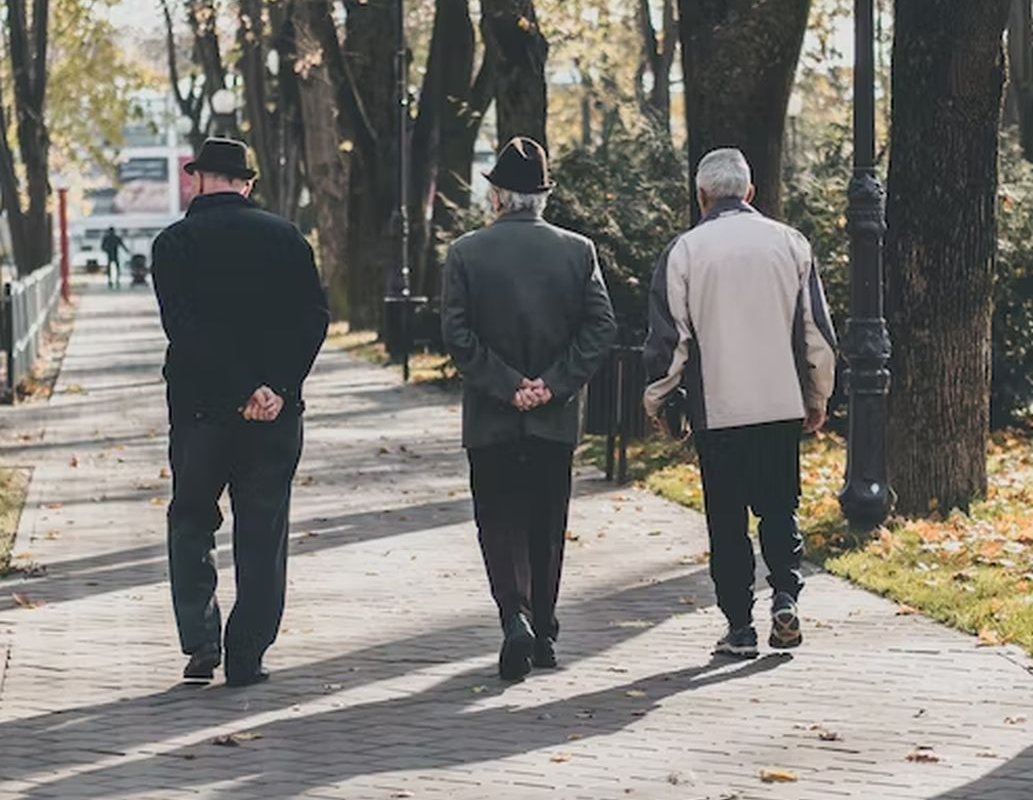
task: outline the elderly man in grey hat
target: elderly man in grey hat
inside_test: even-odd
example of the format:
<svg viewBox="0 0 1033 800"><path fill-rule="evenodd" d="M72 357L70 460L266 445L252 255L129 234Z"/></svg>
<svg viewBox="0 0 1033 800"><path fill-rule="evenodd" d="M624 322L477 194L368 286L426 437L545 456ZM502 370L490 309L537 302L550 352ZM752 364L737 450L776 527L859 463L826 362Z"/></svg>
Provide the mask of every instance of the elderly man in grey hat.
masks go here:
<svg viewBox="0 0 1033 800"><path fill-rule="evenodd" d="M556 666L555 643L559 628L555 612L560 583L571 483L572 454L579 435L579 392L600 364L616 333L614 315L591 240L548 223L542 216L552 184L543 147L530 138L518 137L506 144L488 177L496 219L492 224L459 238L450 248L445 269L442 322L445 343L464 379L463 445L467 449L479 541L505 636L498 664L502 679L520 680L535 666L547 668Z"/></svg>

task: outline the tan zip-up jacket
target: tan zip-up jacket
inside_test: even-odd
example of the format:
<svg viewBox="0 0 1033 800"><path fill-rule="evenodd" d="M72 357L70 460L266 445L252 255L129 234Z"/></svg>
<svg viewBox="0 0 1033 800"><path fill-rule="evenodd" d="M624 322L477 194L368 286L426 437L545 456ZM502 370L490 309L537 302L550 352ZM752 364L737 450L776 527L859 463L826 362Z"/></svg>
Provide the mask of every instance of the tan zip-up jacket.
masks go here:
<svg viewBox="0 0 1033 800"><path fill-rule="evenodd" d="M653 277L650 295L650 329L644 352L649 381L644 400L647 412L656 417L670 393L682 385L688 393L690 425L695 431L735 427L804 418L806 408L824 409L833 391L835 378L835 338L824 293L808 240L798 231L766 217L742 202L721 202L698 226L677 238L661 256Z"/></svg>

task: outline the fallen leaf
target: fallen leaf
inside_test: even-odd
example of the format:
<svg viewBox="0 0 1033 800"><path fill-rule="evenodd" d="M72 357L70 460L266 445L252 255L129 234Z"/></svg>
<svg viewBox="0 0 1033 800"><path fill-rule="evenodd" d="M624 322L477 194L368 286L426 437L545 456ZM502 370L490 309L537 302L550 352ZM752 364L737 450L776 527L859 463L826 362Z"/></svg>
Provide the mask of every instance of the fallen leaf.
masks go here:
<svg viewBox="0 0 1033 800"><path fill-rule="evenodd" d="M241 732L217 736L212 741L212 745L231 747L239 747L241 743L263 738L259 732Z"/></svg>
<svg viewBox="0 0 1033 800"><path fill-rule="evenodd" d="M574 741L582 739L584 735L577 733L573 733L568 735L568 741Z"/></svg>
<svg viewBox="0 0 1033 800"><path fill-rule="evenodd" d="M998 753L991 751L984 751L976 753L976 758L998 758Z"/></svg>
<svg viewBox="0 0 1033 800"><path fill-rule="evenodd" d="M625 692L625 695L630 698L643 698L647 697L647 693L645 691L638 689L632 689Z"/></svg>
<svg viewBox="0 0 1033 800"><path fill-rule="evenodd" d="M915 763L937 763L941 761L941 757L934 753L930 747L926 746L920 746L906 756L906 760Z"/></svg>
<svg viewBox="0 0 1033 800"><path fill-rule="evenodd" d="M759 775L762 782L769 783L780 783L797 782L798 778L796 774L790 770L780 769L761 769Z"/></svg>
<svg viewBox="0 0 1033 800"><path fill-rule="evenodd" d="M1027 719L1025 715L1018 715L1014 716L1009 716L1004 719L1005 724L1012 725L1016 725L1020 724L1025 723Z"/></svg>
<svg viewBox="0 0 1033 800"><path fill-rule="evenodd" d="M149 501L152 506L163 506L167 504L165 498L159 497L154 497Z"/></svg>
<svg viewBox="0 0 1033 800"><path fill-rule="evenodd" d="M471 688L472 693L476 694L480 694L486 691L487 687L483 685L478 685L480 686L475 686Z"/></svg>
<svg viewBox="0 0 1033 800"><path fill-rule="evenodd" d="M69 466L76 469L79 465L79 460L77 456L73 455L70 460Z"/></svg>
<svg viewBox="0 0 1033 800"><path fill-rule="evenodd" d="M840 736L837 732L833 731L825 730L820 730L818 736L821 741L840 741L842 740Z"/></svg>
<svg viewBox="0 0 1033 800"><path fill-rule="evenodd" d="M984 627L979 631L978 638L977 647L989 647L998 646L1004 644L1004 639L994 630L988 627Z"/></svg>
<svg viewBox="0 0 1033 800"><path fill-rule="evenodd" d="M896 610L895 614L898 616L902 616L913 615L919 613L917 609L908 605L902 604Z"/></svg>
<svg viewBox="0 0 1033 800"><path fill-rule="evenodd" d="M159 478L163 479L167 479L171 478L171 473L168 467L163 467L159 473Z"/></svg>
<svg viewBox="0 0 1033 800"><path fill-rule="evenodd" d="M563 752L554 754L550 757L550 761L556 763L562 763L570 761L573 756L569 753L561 753Z"/></svg>
<svg viewBox="0 0 1033 800"><path fill-rule="evenodd" d="M41 601L37 601L22 593L16 592L12 592L11 597L16 605L22 608L31 609L37 608L45 604Z"/></svg>
<svg viewBox="0 0 1033 800"><path fill-rule="evenodd" d="M568 541L578 541L581 537L577 534L568 529L565 533L565 539Z"/></svg>
<svg viewBox="0 0 1033 800"><path fill-rule="evenodd" d="M56 510L61 509L65 506L63 502L54 502L47 504L46 508L52 510Z"/></svg>

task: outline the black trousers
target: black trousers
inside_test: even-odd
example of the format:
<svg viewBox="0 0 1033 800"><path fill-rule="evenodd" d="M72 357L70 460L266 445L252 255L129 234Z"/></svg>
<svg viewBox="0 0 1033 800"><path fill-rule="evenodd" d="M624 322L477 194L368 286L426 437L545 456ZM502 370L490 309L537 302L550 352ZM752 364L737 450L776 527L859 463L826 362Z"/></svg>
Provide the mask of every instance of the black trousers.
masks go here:
<svg viewBox="0 0 1033 800"><path fill-rule="evenodd" d="M300 457L302 445L302 422L298 416L282 416L273 423L247 422L242 419L220 422L191 419L173 422L170 433L170 457L173 475L173 499L168 512L168 543L173 601L182 649L187 655L209 646L220 647L222 640L221 614L216 595L215 533L223 522L218 503L225 488L229 489L233 519L233 546L237 599L224 631L227 667L245 670L255 667L268 647L275 641L284 608L291 485Z"/></svg>
<svg viewBox="0 0 1033 800"><path fill-rule="evenodd" d="M710 573L714 582L719 606L734 628L752 622L755 563L753 546L748 534L748 509L760 519L759 532L762 555L769 570L768 582L775 592L784 592L796 599L804 585L800 569L803 550L803 540L798 530L796 515L800 491L800 441L802 425L800 420L707 431L695 434L700 461L710 542Z"/></svg>
<svg viewBox="0 0 1033 800"><path fill-rule="evenodd" d="M560 584L571 489L572 445L531 438L468 450L475 515L481 547L493 596L503 623L515 613L522 612L529 616L537 636L557 638L559 627L555 612Z"/></svg>

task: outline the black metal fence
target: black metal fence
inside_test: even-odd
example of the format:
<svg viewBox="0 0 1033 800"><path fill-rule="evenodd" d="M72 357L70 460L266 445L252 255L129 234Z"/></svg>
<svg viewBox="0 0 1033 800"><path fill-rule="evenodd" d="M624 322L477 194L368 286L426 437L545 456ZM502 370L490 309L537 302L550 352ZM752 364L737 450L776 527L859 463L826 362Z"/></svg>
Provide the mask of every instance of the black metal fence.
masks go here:
<svg viewBox="0 0 1033 800"><path fill-rule="evenodd" d="M4 283L0 310L0 346L6 355L6 369L3 383L0 387L0 400L5 403L14 403L16 388L30 373L39 353L44 331L59 298L61 283L59 265L55 263L36 271L24 278Z"/></svg>
<svg viewBox="0 0 1033 800"><path fill-rule="evenodd" d="M642 346L619 345L612 348L602 365L589 384L586 413L586 433L606 436L607 455L606 464L606 478L612 481L616 475L618 483L627 483L627 447L629 442L646 437L649 427L642 400L646 384L646 378Z"/></svg>

